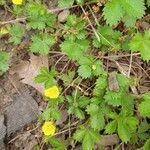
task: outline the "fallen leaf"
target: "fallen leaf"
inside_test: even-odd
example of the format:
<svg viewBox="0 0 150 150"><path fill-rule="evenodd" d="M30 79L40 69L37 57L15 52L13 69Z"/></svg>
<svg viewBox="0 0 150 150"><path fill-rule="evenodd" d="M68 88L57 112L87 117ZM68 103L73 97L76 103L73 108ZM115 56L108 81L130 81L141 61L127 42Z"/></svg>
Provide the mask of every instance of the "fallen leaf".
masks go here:
<svg viewBox="0 0 150 150"><path fill-rule="evenodd" d="M15 65L11 67L10 72L10 74L18 73L20 79L22 83L24 83L33 87L39 91L41 93L43 93L44 89L44 86L40 84L36 84L34 80L35 76L37 76L39 72L40 68L44 66L48 68L48 57L46 56L41 56L43 55L38 56L31 54L30 56L30 60L28 61L22 61L21 59L20 63Z"/></svg>
<svg viewBox="0 0 150 150"><path fill-rule="evenodd" d="M116 74L113 72L109 74L109 90L112 91L118 91L119 89L118 80L117 82Z"/></svg>
<svg viewBox="0 0 150 150"><path fill-rule="evenodd" d="M59 13L58 17L58 21L64 23L62 22L66 22L68 15L69 17L70 11L68 10L63 10L63 11Z"/></svg>
<svg viewBox="0 0 150 150"><path fill-rule="evenodd" d="M117 134L112 134L114 135L106 135L102 136L101 140L100 140L99 144L105 146L111 146L115 145L119 143L119 136L118 138Z"/></svg>

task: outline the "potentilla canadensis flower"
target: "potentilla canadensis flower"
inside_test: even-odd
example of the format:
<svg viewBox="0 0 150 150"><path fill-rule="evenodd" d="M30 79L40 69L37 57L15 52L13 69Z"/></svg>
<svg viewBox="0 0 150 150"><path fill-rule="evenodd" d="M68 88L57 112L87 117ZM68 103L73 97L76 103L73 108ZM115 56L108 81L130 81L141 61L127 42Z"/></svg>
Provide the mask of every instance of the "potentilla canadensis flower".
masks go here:
<svg viewBox="0 0 150 150"><path fill-rule="evenodd" d="M22 5L23 1L24 0L12 0L13 4L16 5Z"/></svg>
<svg viewBox="0 0 150 150"><path fill-rule="evenodd" d="M47 89L44 91L44 95L49 98L54 99L58 98L59 94L60 94L59 90L57 86L52 86L54 87L51 87Z"/></svg>
<svg viewBox="0 0 150 150"><path fill-rule="evenodd" d="M43 124L42 129L42 133L43 131L44 135L49 136L53 136L55 134L56 128L56 127L52 121L47 121Z"/></svg>

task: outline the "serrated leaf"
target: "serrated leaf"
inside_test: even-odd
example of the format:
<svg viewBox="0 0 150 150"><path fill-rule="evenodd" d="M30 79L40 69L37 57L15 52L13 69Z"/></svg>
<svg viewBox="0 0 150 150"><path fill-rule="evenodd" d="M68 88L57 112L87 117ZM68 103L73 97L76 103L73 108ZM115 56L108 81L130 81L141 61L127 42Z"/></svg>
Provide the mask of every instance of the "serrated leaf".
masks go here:
<svg viewBox="0 0 150 150"><path fill-rule="evenodd" d="M78 72L79 76L80 76L85 79L88 78L90 78L92 74L92 70L90 66L86 65L82 65L78 68Z"/></svg>
<svg viewBox="0 0 150 150"><path fill-rule="evenodd" d="M49 108L45 109L41 116L43 117L41 118L45 121L49 121L51 119L57 120L61 118L61 113L57 110L59 109L53 108Z"/></svg>
<svg viewBox="0 0 150 150"><path fill-rule="evenodd" d="M115 132L117 128L117 121L115 120L111 122L106 125L105 130L106 133L111 134Z"/></svg>
<svg viewBox="0 0 150 150"><path fill-rule="evenodd" d="M83 150L92 150L94 146L94 144L100 140L100 136L98 132L93 130L94 129L88 128L81 126L80 129L77 130L74 134L73 138L76 140L80 142L82 142L82 146Z"/></svg>
<svg viewBox="0 0 150 150"><path fill-rule="evenodd" d="M45 136L45 141L46 143L51 145L55 150L66 150L65 142L54 137L48 136L46 138Z"/></svg>
<svg viewBox="0 0 150 150"><path fill-rule="evenodd" d="M111 26L116 24L122 19L127 27L132 26L133 26L137 19L141 18L144 14L145 8L144 0L123 0L125 1L120 0L116 1L117 0L111 0L106 3L103 12L104 17L106 20L107 24L111 25Z"/></svg>
<svg viewBox="0 0 150 150"><path fill-rule="evenodd" d="M106 76L104 75L100 77L96 80L96 86L95 86L93 91L93 95L99 97L103 97L105 91L108 83L108 78L106 74Z"/></svg>
<svg viewBox="0 0 150 150"><path fill-rule="evenodd" d="M120 20L124 15L124 11L120 5L119 1L113 0L112 1L108 1L105 5L104 10L103 8L103 13L104 17L106 20L107 24L111 24L109 25L111 26L118 23Z"/></svg>
<svg viewBox="0 0 150 150"><path fill-rule="evenodd" d="M119 137L120 137L122 141L126 143L130 140L131 136L131 134L127 126L125 126L123 122L120 121L118 124L118 129L117 129Z"/></svg>
<svg viewBox="0 0 150 150"><path fill-rule="evenodd" d="M58 2L59 6L63 8L72 6L74 2L74 0L59 0L59 4Z"/></svg>
<svg viewBox="0 0 150 150"><path fill-rule="evenodd" d="M30 47L30 51L33 52L42 54L47 55L49 52L51 46L54 46L52 45L56 42L55 41L54 37L51 36L46 33L41 33L43 34L40 34L32 36L32 43Z"/></svg>
<svg viewBox="0 0 150 150"><path fill-rule="evenodd" d="M104 115L100 113L97 114L90 117L90 123L91 127L95 130L100 130L104 128L105 124L105 122Z"/></svg>
<svg viewBox="0 0 150 150"><path fill-rule="evenodd" d="M20 43L22 39L24 34L24 30L22 26L20 24L16 24L12 26L9 30L9 32L11 36L9 39L9 42L12 42L16 45Z"/></svg>
<svg viewBox="0 0 150 150"><path fill-rule="evenodd" d="M37 2L33 2L29 4L28 4L26 9L27 17L28 15L27 19L28 21L27 26L29 29L34 28L32 29L37 29L41 30L45 28L47 26L51 27L55 24L56 20L56 18L54 14L52 14L48 13L48 9L41 4Z"/></svg>
<svg viewBox="0 0 150 150"><path fill-rule="evenodd" d="M38 83L44 83L46 89L47 88L51 87L57 84L55 78L53 77L57 74L55 73L51 71L51 72L45 67L41 67L40 72L35 78L35 82Z"/></svg>
<svg viewBox="0 0 150 150"><path fill-rule="evenodd" d="M81 59L81 58L86 51L88 49L89 45L87 40L77 40L73 41L69 40L65 40L60 46L61 47L61 51L66 54L69 58L73 60L77 60Z"/></svg>
<svg viewBox="0 0 150 150"><path fill-rule="evenodd" d="M145 142L144 146L144 150L149 150L150 148L150 138Z"/></svg>
<svg viewBox="0 0 150 150"><path fill-rule="evenodd" d="M73 138L78 141L81 142L83 139L85 135L86 129L85 128L81 126L80 129L79 129L74 133Z"/></svg>
<svg viewBox="0 0 150 150"><path fill-rule="evenodd" d="M149 61L150 59L150 49L149 51L150 43L150 30L146 30L148 31L145 31L144 35L143 35L140 33L135 34L135 35L131 41L130 44L130 48L132 52L137 52L138 50L141 54L142 59L146 61Z"/></svg>
<svg viewBox="0 0 150 150"><path fill-rule="evenodd" d="M143 100L139 105L139 110L140 114L144 117L150 117L150 93L148 93L144 95Z"/></svg>

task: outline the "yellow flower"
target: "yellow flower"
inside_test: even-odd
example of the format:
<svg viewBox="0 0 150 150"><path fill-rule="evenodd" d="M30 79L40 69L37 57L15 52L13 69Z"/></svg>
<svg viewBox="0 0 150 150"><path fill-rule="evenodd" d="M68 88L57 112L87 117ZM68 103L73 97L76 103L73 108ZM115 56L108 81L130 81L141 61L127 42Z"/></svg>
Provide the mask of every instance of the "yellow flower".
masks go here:
<svg viewBox="0 0 150 150"><path fill-rule="evenodd" d="M12 0L13 4L17 5L21 5L23 2L23 0Z"/></svg>
<svg viewBox="0 0 150 150"><path fill-rule="evenodd" d="M96 70L96 65L92 65L92 69L95 70Z"/></svg>
<svg viewBox="0 0 150 150"><path fill-rule="evenodd" d="M57 86L52 86L54 87L49 88L44 91L44 95L49 98L54 99L58 98L59 94L60 94L59 90Z"/></svg>
<svg viewBox="0 0 150 150"><path fill-rule="evenodd" d="M56 127L52 121L47 121L43 124L42 128L42 132L43 130L44 135L49 136L51 135L52 137L55 133L56 129Z"/></svg>

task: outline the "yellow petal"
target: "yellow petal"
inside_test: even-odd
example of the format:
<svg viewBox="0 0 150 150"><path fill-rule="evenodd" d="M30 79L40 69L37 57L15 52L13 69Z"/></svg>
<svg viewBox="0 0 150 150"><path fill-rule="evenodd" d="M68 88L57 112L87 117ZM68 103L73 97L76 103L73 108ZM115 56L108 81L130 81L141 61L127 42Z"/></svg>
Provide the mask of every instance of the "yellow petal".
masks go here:
<svg viewBox="0 0 150 150"><path fill-rule="evenodd" d="M43 124L42 128L42 132L43 130L44 135L49 136L51 135L52 137L55 133L56 129L56 127L52 121L47 121Z"/></svg>
<svg viewBox="0 0 150 150"><path fill-rule="evenodd" d="M59 94L60 94L59 90L57 86L52 86L54 87L49 88L44 91L44 95L49 98L54 99L58 98Z"/></svg>
<svg viewBox="0 0 150 150"><path fill-rule="evenodd" d="M17 5L21 5L23 2L23 0L12 0L13 4Z"/></svg>
<svg viewBox="0 0 150 150"><path fill-rule="evenodd" d="M96 65L92 65L92 69L95 70L96 70Z"/></svg>

